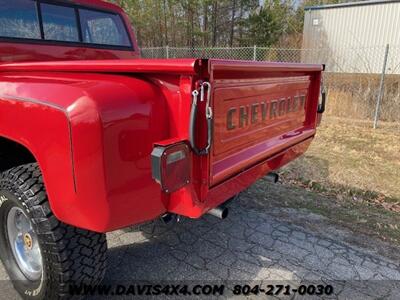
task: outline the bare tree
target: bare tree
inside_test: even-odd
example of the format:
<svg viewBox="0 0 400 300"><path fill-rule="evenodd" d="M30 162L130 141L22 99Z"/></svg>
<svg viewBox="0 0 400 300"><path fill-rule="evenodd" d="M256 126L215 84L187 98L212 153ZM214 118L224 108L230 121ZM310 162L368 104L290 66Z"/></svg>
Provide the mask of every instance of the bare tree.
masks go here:
<svg viewBox="0 0 400 300"><path fill-rule="evenodd" d="M231 48L233 45L234 37L235 23L236 5L236 0L232 0L232 4L231 19L231 23L230 28L231 26L230 33L230 39L229 44Z"/></svg>

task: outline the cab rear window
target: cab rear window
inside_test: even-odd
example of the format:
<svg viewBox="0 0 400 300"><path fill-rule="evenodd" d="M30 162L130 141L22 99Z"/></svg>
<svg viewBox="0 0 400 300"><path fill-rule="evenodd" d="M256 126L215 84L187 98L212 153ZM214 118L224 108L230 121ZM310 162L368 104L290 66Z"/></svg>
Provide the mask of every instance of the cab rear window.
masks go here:
<svg viewBox="0 0 400 300"><path fill-rule="evenodd" d="M69 7L65 7L49 4L44 3L39 7L41 8L42 20L44 35L44 39L49 40L61 41L72 42L79 42L79 32L74 8Z"/></svg>
<svg viewBox="0 0 400 300"><path fill-rule="evenodd" d="M120 16L102 12L93 11L85 9L80 9L79 12L83 35L83 39L85 43L90 43L106 45L130 46L129 38L122 21Z"/></svg>
<svg viewBox="0 0 400 300"><path fill-rule="evenodd" d="M51 1L43 0L0 0L0 38L26 39L51 42L81 44L96 47L118 47L132 49L131 41L124 22L120 15L116 13L88 8L72 4L66 3L59 4Z"/></svg>
<svg viewBox="0 0 400 300"><path fill-rule="evenodd" d="M38 19L37 11L35 2L30 0L0 0L0 36L3 37L24 38L33 39L41 39L40 27Z"/></svg>

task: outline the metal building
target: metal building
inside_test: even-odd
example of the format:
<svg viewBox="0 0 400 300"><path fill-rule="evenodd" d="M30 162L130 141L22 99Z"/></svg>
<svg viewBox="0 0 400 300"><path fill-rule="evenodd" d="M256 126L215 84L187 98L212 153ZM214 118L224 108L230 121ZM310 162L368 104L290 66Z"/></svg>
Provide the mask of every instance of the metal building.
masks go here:
<svg viewBox="0 0 400 300"><path fill-rule="evenodd" d="M389 51L399 49L400 45L400 1L387 0L385 1L369 1L355 2L331 5L314 6L305 8L305 13L303 37L303 60L307 62L327 62L328 70L336 72L363 73L381 73L385 52L385 46L389 44ZM388 70L392 70L393 73L400 74L400 69L396 64L400 60L393 59L388 61Z"/></svg>

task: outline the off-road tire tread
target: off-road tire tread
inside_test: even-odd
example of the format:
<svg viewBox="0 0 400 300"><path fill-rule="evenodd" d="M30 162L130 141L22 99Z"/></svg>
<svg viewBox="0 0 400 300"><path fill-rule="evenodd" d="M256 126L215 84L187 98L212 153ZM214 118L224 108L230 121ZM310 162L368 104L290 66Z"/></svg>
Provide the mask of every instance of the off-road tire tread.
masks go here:
<svg viewBox="0 0 400 300"><path fill-rule="evenodd" d="M93 286L99 284L102 280L106 271L107 249L106 235L74 227L59 221L51 211L44 184L41 172L37 163L32 163L13 168L0 174L0 188L7 190L15 195L30 214L33 223L39 238L43 258L45 259L46 284L49 285L46 291L45 299L58 299L69 298L70 286L84 284Z"/></svg>

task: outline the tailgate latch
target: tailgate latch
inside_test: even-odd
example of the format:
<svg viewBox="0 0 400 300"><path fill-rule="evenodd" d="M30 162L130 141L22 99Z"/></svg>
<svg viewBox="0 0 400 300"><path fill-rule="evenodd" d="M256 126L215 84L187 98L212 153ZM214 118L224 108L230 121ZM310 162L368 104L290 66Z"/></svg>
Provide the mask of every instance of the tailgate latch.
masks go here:
<svg viewBox="0 0 400 300"><path fill-rule="evenodd" d="M213 114L212 109L210 105L211 99L211 84L208 82L203 82L200 86L200 93L197 89L192 92L193 101L190 115L189 134L189 140L191 147L195 153L195 154L200 155L207 155L210 149L212 141L212 124ZM207 145L203 149L199 149L196 144L195 140L195 136L198 107L198 100L200 94L200 102L206 101L205 113L207 124ZM205 91L207 88L207 99L205 99Z"/></svg>

